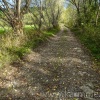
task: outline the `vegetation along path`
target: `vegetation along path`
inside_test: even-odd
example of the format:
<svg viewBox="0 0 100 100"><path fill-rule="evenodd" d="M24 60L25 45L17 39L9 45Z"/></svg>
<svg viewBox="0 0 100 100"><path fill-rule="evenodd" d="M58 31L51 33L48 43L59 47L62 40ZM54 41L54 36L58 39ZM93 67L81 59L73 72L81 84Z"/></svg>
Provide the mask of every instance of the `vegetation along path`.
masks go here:
<svg viewBox="0 0 100 100"><path fill-rule="evenodd" d="M100 100L100 97L97 96L95 92L100 91L100 83L99 85L100 79L100 75L94 71L92 67L93 63L90 57L83 48L83 47L69 30L67 32L62 30L60 32L49 39L48 42L43 44L37 48L29 54L24 57L22 62L18 63L17 62L10 66L5 68L5 72L4 69L0 74L0 100ZM80 97L75 93L80 93L81 98L75 98L75 96ZM88 94L87 96L82 93L84 93ZM94 93L94 98L93 95L92 95ZM74 98L73 95L73 93L74 94Z"/></svg>

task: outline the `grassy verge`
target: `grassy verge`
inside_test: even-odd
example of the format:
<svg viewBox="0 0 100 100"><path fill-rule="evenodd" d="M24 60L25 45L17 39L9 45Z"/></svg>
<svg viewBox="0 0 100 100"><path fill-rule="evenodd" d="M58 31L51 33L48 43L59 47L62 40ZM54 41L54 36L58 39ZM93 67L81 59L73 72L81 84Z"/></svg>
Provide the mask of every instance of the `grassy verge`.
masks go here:
<svg viewBox="0 0 100 100"><path fill-rule="evenodd" d="M23 46L27 48L32 48L33 49L37 47L39 45L45 41L50 37L54 35L54 34L58 32L58 29L52 29L48 30L42 31L33 30L35 31L31 30L30 31L30 32L26 30L25 34L26 33L25 37L26 35L27 37L26 41L27 39L27 41Z"/></svg>
<svg viewBox="0 0 100 100"><path fill-rule="evenodd" d="M8 64L16 60L21 60L24 55L30 52L30 51L38 46L45 41L51 36L52 36L60 30L57 29L53 29L41 31L35 30L33 28L27 27L24 29L24 36L22 37L21 38L16 36L15 38L10 30L9 33L0 35L0 39L1 37L0 42L1 42L0 47L0 67L3 68L3 66Z"/></svg>
<svg viewBox="0 0 100 100"><path fill-rule="evenodd" d="M90 28L90 30L84 30L77 28L73 28L72 30L79 39L83 45L84 44L87 48L88 49L89 49L93 57L95 62L96 62L97 67L100 71L100 36L99 29L93 29L95 30L91 29L93 30L92 32Z"/></svg>

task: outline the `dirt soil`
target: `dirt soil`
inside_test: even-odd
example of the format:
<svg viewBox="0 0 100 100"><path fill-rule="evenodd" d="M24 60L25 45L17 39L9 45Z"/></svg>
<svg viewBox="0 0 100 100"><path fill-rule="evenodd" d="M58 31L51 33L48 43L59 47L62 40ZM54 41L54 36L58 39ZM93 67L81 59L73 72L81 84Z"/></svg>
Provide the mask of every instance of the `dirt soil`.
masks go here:
<svg viewBox="0 0 100 100"><path fill-rule="evenodd" d="M6 67L2 70L0 72L0 100L100 100L100 74L96 72L93 68L94 65L90 55L89 55L88 51L84 49L84 48L70 31L69 29L66 33L66 31L61 30L60 32L52 37L47 41L35 49L29 54L23 57L23 60L20 62L15 62L11 65Z"/></svg>

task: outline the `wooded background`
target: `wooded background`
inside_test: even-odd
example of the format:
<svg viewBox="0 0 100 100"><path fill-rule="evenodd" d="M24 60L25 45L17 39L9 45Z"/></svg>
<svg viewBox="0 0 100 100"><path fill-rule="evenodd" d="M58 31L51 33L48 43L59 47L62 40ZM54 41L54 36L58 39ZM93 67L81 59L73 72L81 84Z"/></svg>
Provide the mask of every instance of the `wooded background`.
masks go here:
<svg viewBox="0 0 100 100"><path fill-rule="evenodd" d="M0 59L1 65L6 63L12 61L12 59L18 59L22 57L25 53L30 51L30 49L36 46L36 44L44 40L44 37L48 37L48 32L52 34L52 33L56 33L62 25L67 27L71 29L79 38L87 47L91 52L96 60L99 61L100 59L100 0L0 0L0 48ZM35 45L35 41L39 41L36 43Z"/></svg>

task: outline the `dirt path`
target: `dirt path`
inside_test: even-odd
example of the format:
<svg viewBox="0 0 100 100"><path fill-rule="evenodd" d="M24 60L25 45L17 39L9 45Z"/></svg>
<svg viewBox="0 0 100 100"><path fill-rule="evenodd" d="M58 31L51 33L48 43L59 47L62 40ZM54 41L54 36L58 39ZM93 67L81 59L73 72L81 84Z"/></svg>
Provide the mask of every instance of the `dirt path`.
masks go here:
<svg viewBox="0 0 100 100"><path fill-rule="evenodd" d="M53 37L46 43L45 43L37 48L32 52L24 58L23 62L19 63L15 63L15 64L9 67L6 67L0 74L0 100L96 100L100 100L100 96L98 99L98 94L96 94L97 91L100 91L100 75L97 73L92 69L93 63L90 58L87 52L83 50L83 48L77 40L72 34L70 31L66 32L62 30L58 34ZM75 99L75 96L78 97L79 93L82 98L77 98ZM93 98L93 94L94 92L94 96ZM84 94L86 93L87 95Z"/></svg>

